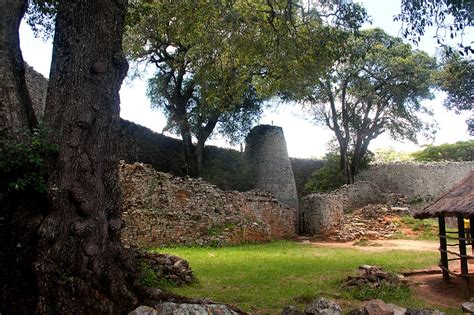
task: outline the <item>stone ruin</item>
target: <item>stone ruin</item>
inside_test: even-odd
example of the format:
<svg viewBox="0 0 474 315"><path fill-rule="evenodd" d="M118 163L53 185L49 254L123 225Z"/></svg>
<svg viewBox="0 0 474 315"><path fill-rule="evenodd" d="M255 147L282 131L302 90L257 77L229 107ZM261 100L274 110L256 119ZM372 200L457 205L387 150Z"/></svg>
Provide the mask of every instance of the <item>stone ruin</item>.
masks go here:
<svg viewBox="0 0 474 315"><path fill-rule="evenodd" d="M330 193L313 193L302 198L301 202L301 206L299 210L299 230L301 234L310 235L326 236L330 234L339 227L344 218L344 214L365 205L382 202L384 198L377 186L370 182L358 182L357 184L351 185L346 185Z"/></svg>
<svg viewBox="0 0 474 315"><path fill-rule="evenodd" d="M276 200L293 210L284 210L292 214L283 226L288 229L286 236L293 235L299 232L308 235L334 235L334 231L346 228L353 223L347 216L347 212L372 204L384 202L394 204L393 200L388 200L390 195L405 196L405 203L420 207L425 203L441 195L474 169L474 162L422 163L395 163L374 166L358 175L355 185L345 186L329 194L312 194L305 197L302 188L312 172L321 166L320 161L304 161L300 159L289 159L282 127L263 125L254 128L247 138L246 150L241 160L237 151L214 148L220 153L215 155L218 164L225 165L225 169L217 167L217 172L227 172L224 182L225 189L235 189L230 182L243 173L248 176L250 187L273 194L252 192L241 194L237 199L249 198L250 204L258 204L257 200L266 200L259 203L276 204ZM119 155L129 162L148 162L172 172L179 172L180 140L156 134L145 128L121 120ZM127 208L124 217L128 222L127 233L143 235L145 230L152 234L144 243L150 244L152 239L162 239L168 245L173 238L179 244L185 244L189 242L178 228L173 235L173 229L169 230L167 225L161 226L161 221L155 221L157 225L152 228L150 224L142 231L145 225L156 219L156 213L151 216L149 208L140 208L138 203L131 208ZM44 111L48 80L27 64L25 75L36 116L40 121ZM215 225L214 221L224 224L218 212L208 211L206 216L199 216L206 219L202 225L210 228ZM225 243L230 241L224 227L221 239L201 237L194 239L195 243ZM254 226L253 230L258 230L252 238L271 239L282 233L264 232L265 228ZM373 213L374 209L366 207L356 213L357 224L361 227L368 224L361 211ZM193 210L189 209L182 214L185 221L180 221L178 212L172 212L176 220L186 225ZM252 230L247 222L246 234ZM232 211L242 211L240 205ZM383 209L379 207L376 212L381 214ZM228 167L230 160L235 167ZM200 224L195 218L193 224ZM149 222L141 224L140 219ZM358 229L353 235L360 234ZM228 193L237 196L236 192ZM179 190L179 186L171 185ZM256 210L259 206L251 206ZM242 168L240 160L244 161ZM242 215L249 213L244 211Z"/></svg>
<svg viewBox="0 0 474 315"><path fill-rule="evenodd" d="M294 209L298 209L298 195L296 189L296 184L292 167L288 153L285 138L281 127L266 125L260 125L253 128L248 135L246 139L245 158L253 184L253 188L272 193L283 204Z"/></svg>
<svg viewBox="0 0 474 315"><path fill-rule="evenodd" d="M175 245L226 245L268 241L275 239L291 238L296 236L295 226L296 216L295 210L280 204L271 194L257 191L242 192L232 191L223 191L214 186L199 179L176 177L172 175L155 171L152 167L138 163L131 165L122 163L119 168L120 184L122 189L125 227L122 232L122 237L125 243L145 247Z"/></svg>

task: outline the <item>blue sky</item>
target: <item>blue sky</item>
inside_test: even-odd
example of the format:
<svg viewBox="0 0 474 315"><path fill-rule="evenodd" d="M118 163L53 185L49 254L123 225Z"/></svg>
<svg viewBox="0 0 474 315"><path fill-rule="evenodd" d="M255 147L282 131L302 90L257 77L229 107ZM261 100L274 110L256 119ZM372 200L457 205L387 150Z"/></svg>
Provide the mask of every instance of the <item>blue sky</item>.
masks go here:
<svg viewBox="0 0 474 315"><path fill-rule="evenodd" d="M270 110L266 110L260 124L272 124L283 127L290 156L295 157L321 157L327 150L327 142L331 139L332 135L330 131L321 127L317 127L303 116L299 107L285 104L281 104ZM146 95L146 80L135 80L131 82L127 78L120 91L121 99L121 117L125 119L130 120L147 127L160 133L166 122L164 116L159 112L151 110ZM465 121L469 116L468 112L461 115L445 110L442 106L444 93L436 93L436 99L427 102L427 106L433 108L439 127L436 137L436 144L470 139L466 129ZM49 73L51 58L51 43L35 38L28 26L23 23L20 30L21 46L24 58L30 65L47 77ZM400 11L400 1L364 0L356 2L361 2L367 10L373 22L369 27L380 27L393 36L399 36L401 24L393 21L393 16ZM382 135L371 143L370 149L385 148L391 147L397 150L410 151L416 150L420 145L432 143L425 139L420 139L418 146L408 142L398 142L390 139L386 136ZM424 50L433 56L436 48L436 42L433 38L434 31L428 31L422 39L418 48ZM208 143L221 146L228 146L223 139L213 139ZM472 33L464 39L468 42L474 40Z"/></svg>

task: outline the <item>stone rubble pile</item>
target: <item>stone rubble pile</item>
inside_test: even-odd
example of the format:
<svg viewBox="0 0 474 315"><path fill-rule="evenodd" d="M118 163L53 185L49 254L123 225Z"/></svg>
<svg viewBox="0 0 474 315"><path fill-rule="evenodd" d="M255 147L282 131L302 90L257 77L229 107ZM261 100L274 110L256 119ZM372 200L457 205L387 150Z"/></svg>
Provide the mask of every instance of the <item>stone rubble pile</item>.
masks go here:
<svg viewBox="0 0 474 315"><path fill-rule="evenodd" d="M178 285L189 284L193 281L194 277L193 272L187 261L177 256L166 254L155 254L143 253L138 258L145 264L147 268L151 268L156 276L158 280L164 279L168 281L172 282Z"/></svg>
<svg viewBox="0 0 474 315"><path fill-rule="evenodd" d="M350 315L445 315L447 314L438 310L424 309L420 310L405 308L392 304L383 302L385 301L377 299L378 300L372 300L365 302L363 307L361 309L353 310L348 313Z"/></svg>
<svg viewBox="0 0 474 315"><path fill-rule="evenodd" d="M160 315L179 314L186 315L184 314L195 315L235 315L242 314L242 312L238 312L226 305L216 304L198 304L182 303L164 302L153 307L145 306L141 306L136 309L127 315Z"/></svg>
<svg viewBox="0 0 474 315"><path fill-rule="evenodd" d="M381 300L371 300L365 302L362 308L352 310L346 314L355 315L445 315L445 313L437 310L424 309L422 310L407 309L393 304L387 304ZM343 313L341 308L336 302L321 298L314 300L314 301L306 307L304 311L299 310L297 307L289 305L284 308L281 315L315 315L319 314L330 315L342 315Z"/></svg>
<svg viewBox="0 0 474 315"><path fill-rule="evenodd" d="M396 207L393 208L387 205L378 205L368 205L351 213L343 215L340 222L328 234L327 239L332 241L345 242L357 240L362 238L371 240L380 239L390 239L398 229L397 225L390 221L390 216L404 214L408 213L408 208Z"/></svg>
<svg viewBox="0 0 474 315"><path fill-rule="evenodd" d="M217 304L210 302L197 304L185 303L163 302L152 307L146 306L141 306L129 313L128 315L166 315L170 314L195 315L231 315L246 314L245 312L223 304ZM381 300L370 300L365 302L363 306L359 309L354 309L347 313L351 315L446 315L446 313L436 310L426 309L418 310L405 308L392 304L387 304ZM324 298L318 298L306 306L303 312L296 306L289 305L284 308L281 313L283 315L343 315L342 309L338 303Z"/></svg>
<svg viewBox="0 0 474 315"><path fill-rule="evenodd" d="M348 288L353 288L358 287L369 286L374 288L378 288L384 283L392 284L396 285L401 284L407 284L406 278L402 275L394 273L383 271L380 267L367 265L359 266L359 276L349 276L343 283L343 287Z"/></svg>

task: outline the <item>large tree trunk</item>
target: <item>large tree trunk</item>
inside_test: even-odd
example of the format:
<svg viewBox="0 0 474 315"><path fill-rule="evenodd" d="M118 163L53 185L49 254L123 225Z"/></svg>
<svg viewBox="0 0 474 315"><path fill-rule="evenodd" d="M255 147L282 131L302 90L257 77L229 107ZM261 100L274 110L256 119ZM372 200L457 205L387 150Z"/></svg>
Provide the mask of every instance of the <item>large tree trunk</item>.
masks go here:
<svg viewBox="0 0 474 315"><path fill-rule="evenodd" d="M13 314L32 313L37 301L37 289L32 268L36 241L36 230L41 221L41 209L45 209L46 199L33 192L20 193L10 189L8 179L0 175L0 313ZM36 124L26 86L24 65L19 43L19 25L27 7L27 0L0 0L0 140L0 150L4 150L9 144L28 141L31 130Z"/></svg>
<svg viewBox="0 0 474 315"><path fill-rule="evenodd" d="M195 158L198 176L201 174L202 170L203 159L205 144L208 138L209 138L217 124L220 114L214 114L209 118L204 127L199 130L197 137L197 141L195 151Z"/></svg>
<svg viewBox="0 0 474 315"><path fill-rule="evenodd" d="M124 18L127 6L127 0L64 0L59 2L50 81L45 118L50 130L50 140L58 145L58 157L50 161L51 172L48 196L36 193L16 194L8 190L4 179L0 177L0 265L0 314L126 314L139 303L154 305L157 301L171 297L176 301L191 302L185 298L165 295L158 291L143 286L140 282L139 263L144 259L154 259L134 250L124 250L120 240L121 218L120 194L117 177L117 161L114 155L119 115L119 88L127 70L127 64L121 50L121 41ZM0 60L5 63L0 81L11 79L21 83L12 85L13 93L1 94L1 101L10 107L5 111L8 115L0 116L8 124L9 115L13 116L18 108L27 104L26 89L21 88L22 74L17 71L7 78L8 63L2 54ZM25 8L17 10L19 2L9 3L10 9L3 0L0 4L2 19L6 18L18 25ZM1 48L12 44L20 55L19 41L9 41L2 36ZM13 134L28 126L25 119L18 124L9 127ZM18 33L18 27L11 27L8 31ZM12 100L9 95L20 95Z"/></svg>
<svg viewBox="0 0 474 315"><path fill-rule="evenodd" d="M342 139L340 142L338 139L339 146L339 150L340 158L339 162L340 166L340 169L343 174L345 178L345 183L348 184L352 184L354 183L354 179L353 174L351 171L351 167L349 154L348 149L348 144L346 139Z"/></svg>
<svg viewBox="0 0 474 315"><path fill-rule="evenodd" d="M122 33L127 0L64 0L59 2L55 32L50 80L44 119L51 132L50 140L59 146L58 156L52 167L53 171L48 184L51 206L38 231L37 257L35 267L40 297L36 312L45 314L56 313L87 313L116 314L125 312L138 303L124 269L124 251L120 241L121 219L120 191L117 178L117 161L115 153L119 115L119 89L128 67L121 49Z"/></svg>
<svg viewBox="0 0 474 315"><path fill-rule="evenodd" d="M188 176L195 177L199 177L199 171L196 156L196 149L192 141L192 137L189 128L187 131L181 127L181 132L185 162L186 162L186 172Z"/></svg>
<svg viewBox="0 0 474 315"><path fill-rule="evenodd" d="M24 137L36 124L29 96L26 85L24 64L19 44L19 34L18 32L21 20L27 8L27 0L0 0L0 88L0 136L18 140Z"/></svg>

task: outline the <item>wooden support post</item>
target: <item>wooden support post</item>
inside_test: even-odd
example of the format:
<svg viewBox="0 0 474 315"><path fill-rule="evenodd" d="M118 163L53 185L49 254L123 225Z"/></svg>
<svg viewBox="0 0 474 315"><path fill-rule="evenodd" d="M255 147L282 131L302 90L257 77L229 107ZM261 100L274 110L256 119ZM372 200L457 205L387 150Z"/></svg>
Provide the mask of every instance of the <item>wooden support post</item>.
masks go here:
<svg viewBox="0 0 474 315"><path fill-rule="evenodd" d="M470 240L471 246L471 255L474 255L474 243L473 238L474 240L474 215L470 215L469 217L470 225L470 234L471 242Z"/></svg>
<svg viewBox="0 0 474 315"><path fill-rule="evenodd" d="M458 226L459 244L459 248L461 267L461 276L465 283L465 287L463 291L465 297L469 299L470 297L470 293L468 265L466 254L465 228L464 227L464 217L462 214L458 214L457 219L458 217Z"/></svg>
<svg viewBox="0 0 474 315"><path fill-rule="evenodd" d="M443 279L447 284L449 281L448 263L447 248L446 232L445 221L445 217L443 213L442 213L438 215L439 231L440 245L441 263L443 278Z"/></svg>

